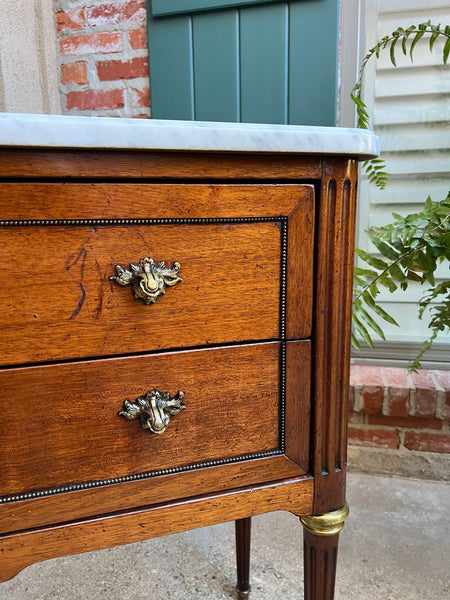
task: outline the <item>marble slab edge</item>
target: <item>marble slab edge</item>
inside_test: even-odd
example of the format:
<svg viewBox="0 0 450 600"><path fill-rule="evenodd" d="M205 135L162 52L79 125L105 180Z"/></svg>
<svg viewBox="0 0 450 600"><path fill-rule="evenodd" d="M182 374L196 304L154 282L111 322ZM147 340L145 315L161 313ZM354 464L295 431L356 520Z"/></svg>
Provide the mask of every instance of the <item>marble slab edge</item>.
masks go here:
<svg viewBox="0 0 450 600"><path fill-rule="evenodd" d="M0 147L21 147L75 149L203 151L214 152L243 152L345 155L364 160L379 155L378 138L370 131L346 128L216 122L128 119L99 117L0 113Z"/></svg>

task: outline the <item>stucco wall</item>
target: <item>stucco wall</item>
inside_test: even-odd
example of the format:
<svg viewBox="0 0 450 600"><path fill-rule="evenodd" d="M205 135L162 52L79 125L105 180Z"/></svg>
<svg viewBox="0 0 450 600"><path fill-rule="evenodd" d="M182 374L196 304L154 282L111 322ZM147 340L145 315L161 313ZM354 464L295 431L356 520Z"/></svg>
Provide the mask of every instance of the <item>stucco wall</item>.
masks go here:
<svg viewBox="0 0 450 600"><path fill-rule="evenodd" d="M46 113L53 114L61 114L60 96L58 87L56 41L56 30L53 9L53 1L45 0L0 0L0 112Z"/></svg>

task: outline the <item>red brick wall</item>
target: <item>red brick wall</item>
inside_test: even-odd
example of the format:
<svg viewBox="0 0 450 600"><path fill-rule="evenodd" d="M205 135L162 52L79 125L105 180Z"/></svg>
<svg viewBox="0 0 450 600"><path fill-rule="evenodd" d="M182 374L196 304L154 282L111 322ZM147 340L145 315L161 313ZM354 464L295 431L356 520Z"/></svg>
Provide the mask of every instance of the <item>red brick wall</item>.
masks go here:
<svg viewBox="0 0 450 600"><path fill-rule="evenodd" d="M450 453L450 371L424 370L416 374L408 375L405 369L367 366L352 366L351 373L349 443L353 445L367 446L397 450L409 450L439 453Z"/></svg>
<svg viewBox="0 0 450 600"><path fill-rule="evenodd" d="M102 116L135 117L150 117L149 74L146 23L146 0L117 0L113 2L107 2L100 0L58 0L54 2L60 62L60 85L63 113Z"/></svg>

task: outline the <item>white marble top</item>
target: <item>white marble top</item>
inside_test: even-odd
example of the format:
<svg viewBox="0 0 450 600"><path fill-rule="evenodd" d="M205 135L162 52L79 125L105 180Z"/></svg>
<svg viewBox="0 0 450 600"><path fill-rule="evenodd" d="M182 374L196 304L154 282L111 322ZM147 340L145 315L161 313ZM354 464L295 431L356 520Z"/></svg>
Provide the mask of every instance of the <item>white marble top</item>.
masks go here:
<svg viewBox="0 0 450 600"><path fill-rule="evenodd" d="M281 125L188 121L155 120L28 114L0 113L0 147L78 148L191 151L295 153L300 154L329 154L344 155L365 159L377 156L379 152L378 138L370 132L358 129Z"/></svg>

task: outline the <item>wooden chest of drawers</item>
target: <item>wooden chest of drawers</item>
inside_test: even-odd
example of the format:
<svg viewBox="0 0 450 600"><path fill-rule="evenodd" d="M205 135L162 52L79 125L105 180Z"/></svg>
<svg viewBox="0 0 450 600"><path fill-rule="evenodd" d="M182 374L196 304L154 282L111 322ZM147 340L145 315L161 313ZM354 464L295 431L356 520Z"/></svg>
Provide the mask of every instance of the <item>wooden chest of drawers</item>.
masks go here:
<svg viewBox="0 0 450 600"><path fill-rule="evenodd" d="M16 147L3 150L0 159L0 244L2 260L0 368L0 579L4 581L32 562L139 540L228 520L237 520L239 598L248 596L248 556L250 516L281 508L302 517L305 533L306 599L332 599L338 533L345 518L345 459L350 317L356 170L355 156L306 156L301 154L209 153Z"/></svg>

